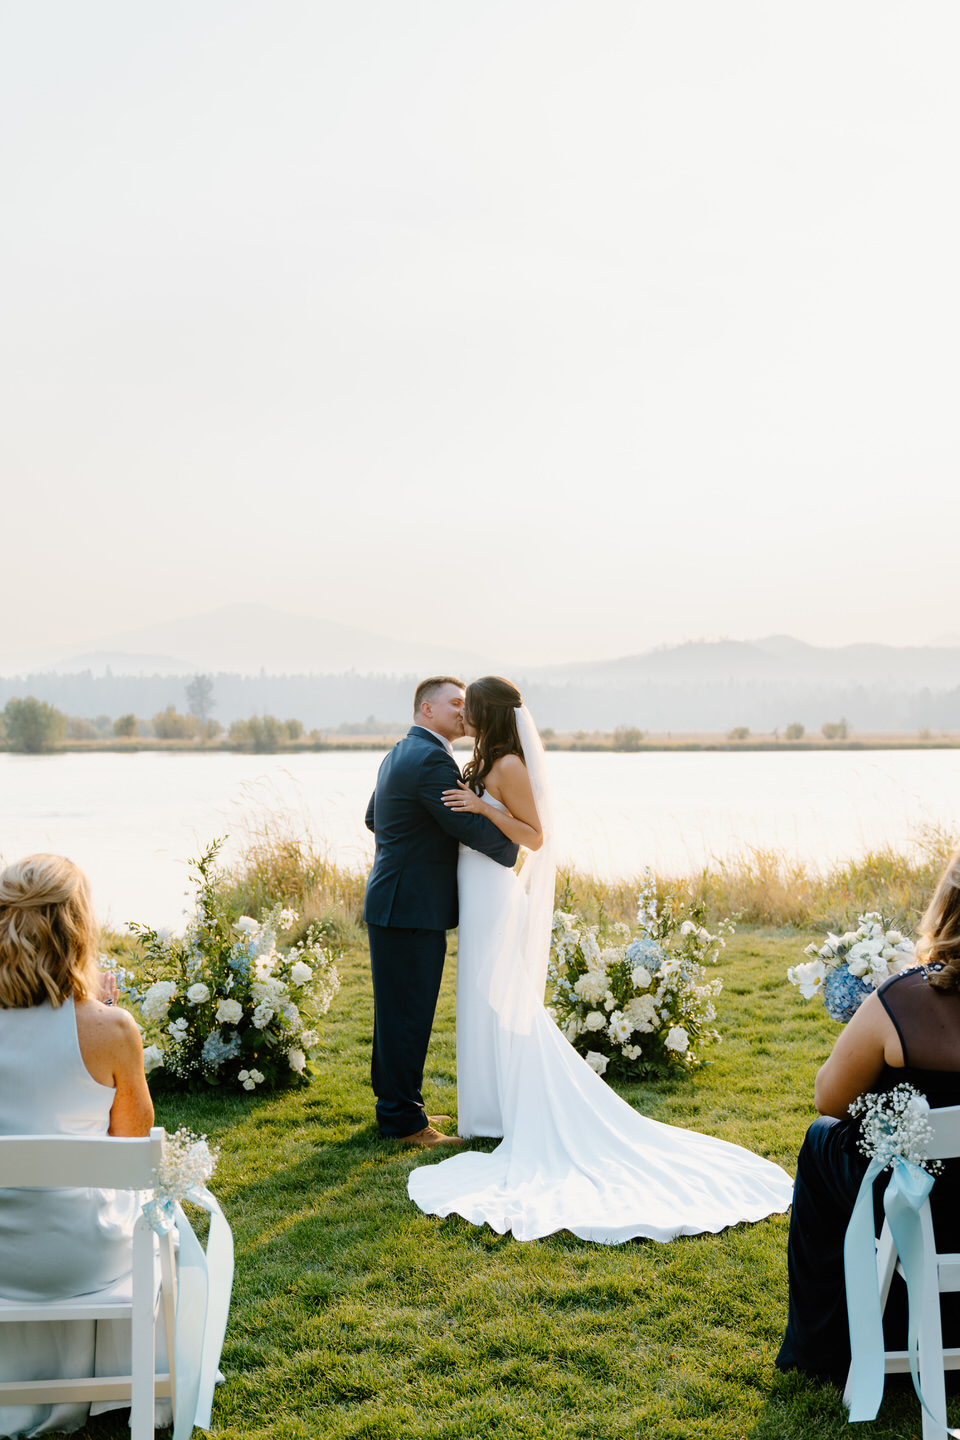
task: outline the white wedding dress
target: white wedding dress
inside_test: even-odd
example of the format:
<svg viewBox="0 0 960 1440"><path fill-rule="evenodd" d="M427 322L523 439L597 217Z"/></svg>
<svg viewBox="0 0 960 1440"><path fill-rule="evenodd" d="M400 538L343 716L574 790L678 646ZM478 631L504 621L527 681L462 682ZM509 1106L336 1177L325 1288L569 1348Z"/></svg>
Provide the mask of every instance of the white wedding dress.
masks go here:
<svg viewBox="0 0 960 1440"><path fill-rule="evenodd" d="M460 895L457 1014L459 1128L464 1135L504 1135L501 1144L490 1154L468 1151L411 1171L407 1193L424 1212L444 1216L454 1213L520 1240L536 1239L565 1228L584 1240L613 1244L640 1236L663 1242L785 1212L791 1202L793 1181L781 1167L743 1148L715 1138L648 1119L622 1100L581 1058L547 1014L543 1004L555 869L548 838L552 832L542 748L530 714L521 706L517 723L545 839L543 850L527 857L519 876L477 852L461 848L458 876Z"/></svg>

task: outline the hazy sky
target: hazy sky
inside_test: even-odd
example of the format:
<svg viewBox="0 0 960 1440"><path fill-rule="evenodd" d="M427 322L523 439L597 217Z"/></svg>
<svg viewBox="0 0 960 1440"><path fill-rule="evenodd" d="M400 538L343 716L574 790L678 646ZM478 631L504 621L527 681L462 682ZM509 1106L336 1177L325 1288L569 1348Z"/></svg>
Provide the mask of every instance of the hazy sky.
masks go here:
<svg viewBox="0 0 960 1440"><path fill-rule="evenodd" d="M955 631L960 302L958 8L954 0L654 0L82 0L0 0L0 225L4 627L8 648L91 645L107 632L244 599L532 662L628 653L691 637L789 632L814 643L923 643Z"/></svg>

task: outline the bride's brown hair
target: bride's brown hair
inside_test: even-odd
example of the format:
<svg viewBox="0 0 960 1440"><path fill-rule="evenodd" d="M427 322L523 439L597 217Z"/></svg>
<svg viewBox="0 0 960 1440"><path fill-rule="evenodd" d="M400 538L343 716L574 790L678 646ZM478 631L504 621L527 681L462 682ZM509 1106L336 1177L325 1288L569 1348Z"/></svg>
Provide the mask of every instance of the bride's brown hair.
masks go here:
<svg viewBox="0 0 960 1440"><path fill-rule="evenodd" d="M522 759L523 753L516 722L516 709L523 704L519 689L509 681L499 676L486 676L467 685L465 696L465 717L475 732L475 746L474 755L464 768L463 776L467 784L478 793L483 793L485 779L496 761L508 754L516 754Z"/></svg>

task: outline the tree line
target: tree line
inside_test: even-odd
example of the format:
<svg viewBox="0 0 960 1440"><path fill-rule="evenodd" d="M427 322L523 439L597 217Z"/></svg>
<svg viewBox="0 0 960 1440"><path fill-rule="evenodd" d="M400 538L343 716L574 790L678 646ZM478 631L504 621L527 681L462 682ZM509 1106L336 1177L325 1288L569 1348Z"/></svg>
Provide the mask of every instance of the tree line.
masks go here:
<svg viewBox="0 0 960 1440"><path fill-rule="evenodd" d="M52 751L71 741L148 738L179 741L210 742L222 736L235 748L267 753L304 738L304 727L298 719L280 720L269 714L251 716L247 719L234 721L226 732L216 719L192 713L181 714L172 704L148 720L138 718L131 712L114 719L105 715L89 719L67 715L52 705L33 696L11 698L0 712L0 745L17 752L38 754ZM313 732L309 738L319 740L319 732Z"/></svg>

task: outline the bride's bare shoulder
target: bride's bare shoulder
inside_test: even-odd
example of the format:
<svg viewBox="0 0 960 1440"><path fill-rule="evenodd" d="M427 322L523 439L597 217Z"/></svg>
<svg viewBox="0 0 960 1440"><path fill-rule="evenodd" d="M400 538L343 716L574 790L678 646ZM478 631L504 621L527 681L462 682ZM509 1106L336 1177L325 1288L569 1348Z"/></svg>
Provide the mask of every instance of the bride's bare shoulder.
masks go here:
<svg viewBox="0 0 960 1440"><path fill-rule="evenodd" d="M530 783L523 759L519 755L510 753L497 759L488 773L487 782L502 793L506 790L516 793L517 786L525 793L530 791Z"/></svg>

